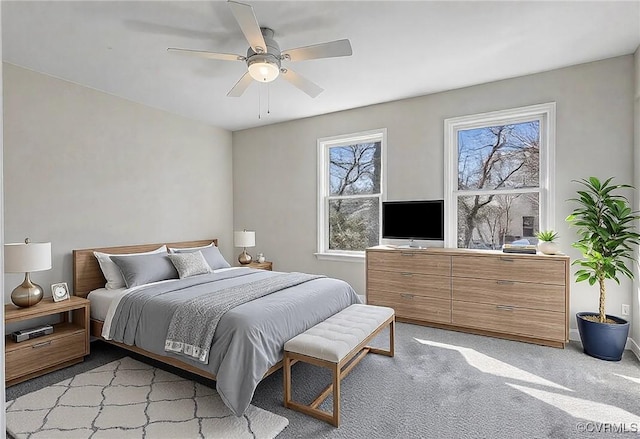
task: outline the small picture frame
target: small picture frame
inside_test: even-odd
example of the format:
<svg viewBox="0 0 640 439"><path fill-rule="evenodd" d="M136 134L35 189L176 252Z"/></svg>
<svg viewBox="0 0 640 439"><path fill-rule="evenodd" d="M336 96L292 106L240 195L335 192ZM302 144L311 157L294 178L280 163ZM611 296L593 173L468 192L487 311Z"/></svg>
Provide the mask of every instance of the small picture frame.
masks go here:
<svg viewBox="0 0 640 439"><path fill-rule="evenodd" d="M68 300L70 296L68 287L66 282L60 283L55 283L51 285L52 299L53 297L54 302L58 302L64 300Z"/></svg>

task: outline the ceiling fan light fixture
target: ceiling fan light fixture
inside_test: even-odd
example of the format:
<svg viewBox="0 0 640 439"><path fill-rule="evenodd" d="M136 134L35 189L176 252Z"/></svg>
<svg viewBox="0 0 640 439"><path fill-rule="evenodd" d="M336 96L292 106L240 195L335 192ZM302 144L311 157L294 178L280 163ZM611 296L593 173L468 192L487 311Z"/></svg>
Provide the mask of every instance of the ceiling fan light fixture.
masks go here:
<svg viewBox="0 0 640 439"><path fill-rule="evenodd" d="M257 81L262 82L270 82L274 80L279 76L280 70L280 64L273 60L268 56L254 55L248 63L248 70L251 77Z"/></svg>

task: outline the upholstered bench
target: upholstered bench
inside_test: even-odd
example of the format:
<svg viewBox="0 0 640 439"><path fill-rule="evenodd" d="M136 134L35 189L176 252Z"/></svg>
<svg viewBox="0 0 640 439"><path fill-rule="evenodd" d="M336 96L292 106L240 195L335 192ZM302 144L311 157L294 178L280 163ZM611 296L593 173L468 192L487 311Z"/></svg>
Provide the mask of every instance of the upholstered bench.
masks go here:
<svg viewBox="0 0 640 439"><path fill-rule="evenodd" d="M395 314L393 308L359 304L354 304L285 343L283 364L284 374L284 406L328 422L338 428L340 421L340 382L369 352L394 357L394 347ZM298 361L309 363L317 366L329 368L332 372L333 378L332 382L314 401L307 405L293 401L291 397L291 365ZM389 351L366 346L370 340L389 325ZM333 397L333 411L329 413L318 408L331 393Z"/></svg>

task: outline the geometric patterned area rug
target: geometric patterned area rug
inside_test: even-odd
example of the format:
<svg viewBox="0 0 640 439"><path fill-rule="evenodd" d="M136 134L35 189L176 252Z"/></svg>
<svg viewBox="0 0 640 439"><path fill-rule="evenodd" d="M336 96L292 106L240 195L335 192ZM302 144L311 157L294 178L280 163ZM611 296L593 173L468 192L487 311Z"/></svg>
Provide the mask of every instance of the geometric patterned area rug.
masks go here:
<svg viewBox="0 0 640 439"><path fill-rule="evenodd" d="M127 357L18 398L6 404L6 428L16 438L46 439L65 438L144 438L148 439L165 438L218 438L231 439L274 438L289 424L288 419L251 405L242 417L235 417L224 404L215 390L138 361Z"/></svg>

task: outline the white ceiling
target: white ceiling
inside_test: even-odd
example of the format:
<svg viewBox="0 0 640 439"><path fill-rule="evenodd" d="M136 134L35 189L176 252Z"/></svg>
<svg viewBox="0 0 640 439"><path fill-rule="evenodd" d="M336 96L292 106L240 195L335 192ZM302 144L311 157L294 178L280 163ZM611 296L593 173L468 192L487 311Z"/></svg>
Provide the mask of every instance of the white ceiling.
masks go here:
<svg viewBox="0 0 640 439"><path fill-rule="evenodd" d="M223 128L236 130L467 86L632 53L640 44L640 1L563 2L517 1L507 2L463 1L304 1L284 2L244 1L253 5L259 24L273 29L282 50L349 37L354 56L284 64L326 89L314 100L280 78L269 86L270 114L266 116L267 85L254 83L240 99L225 96L245 70L245 63L202 59L166 52L167 46L244 54L248 46L225 1L148 1L66 2L2 1L2 36L4 61ZM258 120L259 94L262 102L262 118Z"/></svg>

